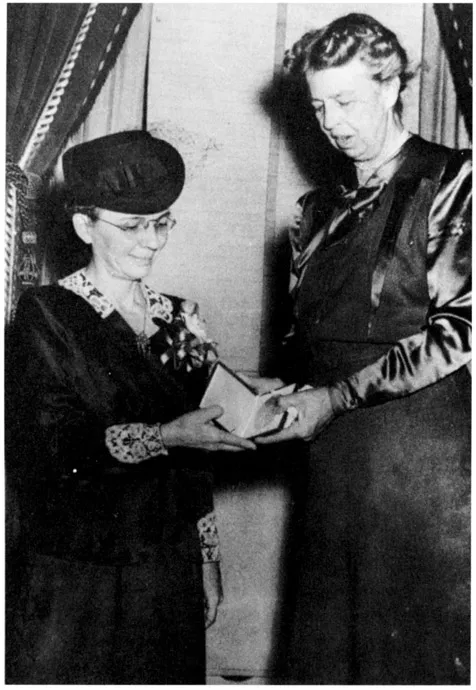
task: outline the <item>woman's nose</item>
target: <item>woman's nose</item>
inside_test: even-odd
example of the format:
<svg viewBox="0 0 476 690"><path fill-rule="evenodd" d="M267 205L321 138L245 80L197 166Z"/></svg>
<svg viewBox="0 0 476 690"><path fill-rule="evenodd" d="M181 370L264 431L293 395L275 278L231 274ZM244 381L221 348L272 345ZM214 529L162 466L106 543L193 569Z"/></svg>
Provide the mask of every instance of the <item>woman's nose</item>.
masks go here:
<svg viewBox="0 0 476 690"><path fill-rule="evenodd" d="M322 124L325 130L332 130L339 122L341 113L339 107L335 104L330 103L326 104L324 116Z"/></svg>
<svg viewBox="0 0 476 690"><path fill-rule="evenodd" d="M158 233L154 227L154 223L148 223L142 230L140 239L142 245L147 247L151 249L157 249L163 246L166 241L166 237L163 237L162 234Z"/></svg>

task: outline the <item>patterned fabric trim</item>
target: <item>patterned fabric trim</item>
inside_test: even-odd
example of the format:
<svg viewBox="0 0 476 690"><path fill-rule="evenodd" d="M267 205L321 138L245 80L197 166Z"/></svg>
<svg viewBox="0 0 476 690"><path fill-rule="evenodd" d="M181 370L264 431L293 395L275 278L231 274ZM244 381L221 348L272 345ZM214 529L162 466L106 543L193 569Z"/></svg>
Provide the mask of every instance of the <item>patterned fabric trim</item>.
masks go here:
<svg viewBox="0 0 476 690"><path fill-rule="evenodd" d="M82 297L89 303L102 318L106 318L116 309L111 301L104 295L89 281L84 272L84 268L58 281L58 284L62 287L69 290ZM143 283L142 288L148 304L149 317L154 318L160 318L169 324L173 319L173 303L169 298L157 292Z"/></svg>
<svg viewBox="0 0 476 690"><path fill-rule="evenodd" d="M105 440L107 448L113 457L120 462L128 464L136 464L149 459L158 455L168 455L168 452L163 442L159 424L155 424L151 425L138 422L134 423L113 425L106 429Z"/></svg>
<svg viewBox="0 0 476 690"><path fill-rule="evenodd" d="M86 277L82 269L58 281L58 284L62 287L69 290L82 297L89 303L102 318L106 318L114 311L114 307L110 300L101 293Z"/></svg>
<svg viewBox="0 0 476 690"><path fill-rule="evenodd" d="M199 536L203 562L203 563L220 561L219 538L215 512L210 512L198 521L197 525Z"/></svg>
<svg viewBox="0 0 476 690"><path fill-rule="evenodd" d="M157 292L148 286L144 284L142 284L144 294L148 302L148 306L150 311L150 316L154 318L156 317L161 319L168 323L171 323L173 319L173 303L169 298Z"/></svg>

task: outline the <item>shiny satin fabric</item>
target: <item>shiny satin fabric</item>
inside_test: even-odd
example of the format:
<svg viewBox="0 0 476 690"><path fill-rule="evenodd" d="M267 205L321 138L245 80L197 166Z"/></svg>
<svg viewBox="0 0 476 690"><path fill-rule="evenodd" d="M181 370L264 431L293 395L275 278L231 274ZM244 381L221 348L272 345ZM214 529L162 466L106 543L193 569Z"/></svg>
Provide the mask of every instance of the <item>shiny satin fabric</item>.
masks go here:
<svg viewBox="0 0 476 690"><path fill-rule="evenodd" d="M393 287L391 269L400 258L395 256L399 237L408 235L408 245L424 258L428 291L428 304L418 329L411 333L402 332L385 355L348 379L334 382L333 399L336 408L343 410L359 406L370 405L411 393L438 380L471 361L471 155L469 151L455 152L428 143L413 135L388 166L379 172L380 197L385 193L391 181L395 186L393 207L389 211L372 274L371 303L366 341L392 343L388 330L388 313L380 320L381 302L386 282ZM319 217L315 210L319 203L316 192L313 196L307 195L303 200L302 234L315 233L309 244L315 243L317 252L320 241L335 223L335 217L317 228L313 220ZM294 263L299 272L301 257L306 256L306 267L310 258L304 249ZM369 194L368 202L373 210L379 197ZM405 306L405 285L399 285L402 297L399 303ZM339 240L343 237L335 226L333 235ZM397 305L391 318L398 319ZM303 279L300 275L297 289Z"/></svg>

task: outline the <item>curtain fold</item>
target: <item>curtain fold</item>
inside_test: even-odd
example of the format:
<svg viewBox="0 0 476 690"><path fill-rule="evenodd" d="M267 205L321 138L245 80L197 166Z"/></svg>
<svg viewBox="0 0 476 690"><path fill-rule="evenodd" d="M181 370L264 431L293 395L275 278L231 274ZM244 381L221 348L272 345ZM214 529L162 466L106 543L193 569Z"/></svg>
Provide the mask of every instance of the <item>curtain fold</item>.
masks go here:
<svg viewBox="0 0 476 690"><path fill-rule="evenodd" d="M473 3L457 3L453 4L441 3L435 3L434 8L445 52L447 56L457 95L459 106L463 114L467 130L470 136L472 132L472 77Z"/></svg>
<svg viewBox="0 0 476 690"><path fill-rule="evenodd" d="M419 132L423 138L458 149L470 147L470 136L468 132L458 98L446 53L443 47L442 41L434 6L430 4L423 4L423 13L422 61L419 109L419 119L420 123Z"/></svg>
<svg viewBox="0 0 476 690"><path fill-rule="evenodd" d="M89 4L72 4L65 11L65 5L9 3L7 9L7 141L13 160L18 162L23 152L65 62L89 7Z"/></svg>
<svg viewBox="0 0 476 690"><path fill-rule="evenodd" d="M87 116L71 134L59 154L60 156L70 146L102 136L128 129L142 129L145 117L146 89L146 76L149 46L150 26L153 4L144 4L134 19L120 53L103 86ZM61 179L61 167L57 165L56 178Z"/></svg>

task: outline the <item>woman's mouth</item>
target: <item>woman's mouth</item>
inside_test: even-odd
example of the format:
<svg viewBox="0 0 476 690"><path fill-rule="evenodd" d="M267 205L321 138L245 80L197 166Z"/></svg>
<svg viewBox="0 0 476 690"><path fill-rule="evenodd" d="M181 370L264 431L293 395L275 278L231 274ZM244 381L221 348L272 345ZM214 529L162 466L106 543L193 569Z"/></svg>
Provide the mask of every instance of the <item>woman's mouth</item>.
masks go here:
<svg viewBox="0 0 476 690"><path fill-rule="evenodd" d="M332 138L334 141L337 147L340 148L344 149L349 148L352 144L353 140L353 136L351 135L346 135L342 136L333 136Z"/></svg>
<svg viewBox="0 0 476 690"><path fill-rule="evenodd" d="M148 266L152 263L153 257L154 256L146 257L140 257L132 255L131 256L131 257L134 261L140 265L144 266Z"/></svg>

